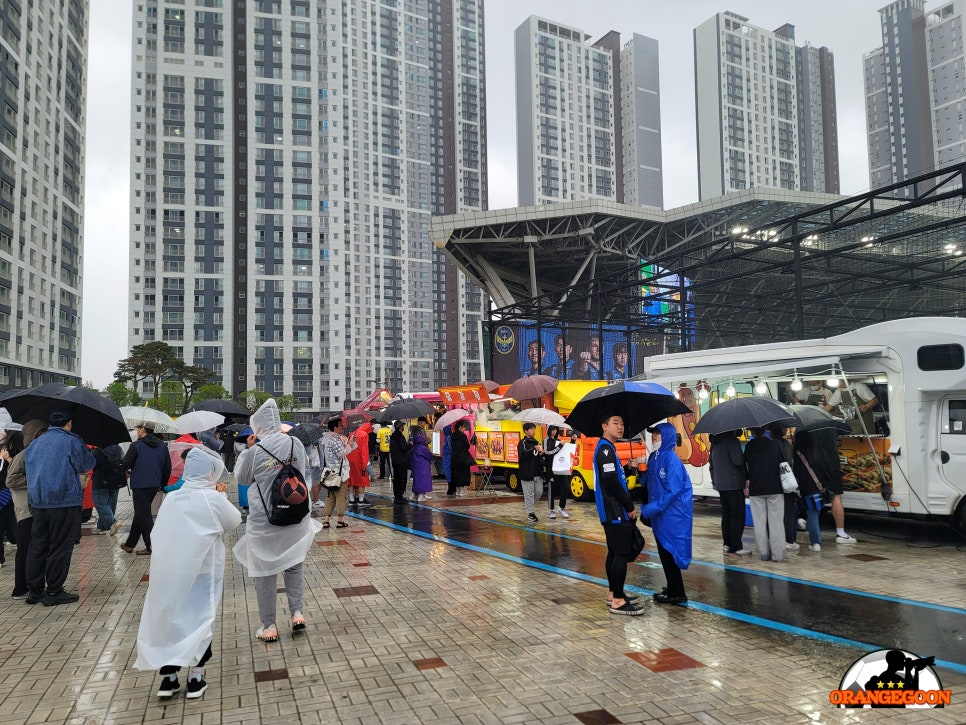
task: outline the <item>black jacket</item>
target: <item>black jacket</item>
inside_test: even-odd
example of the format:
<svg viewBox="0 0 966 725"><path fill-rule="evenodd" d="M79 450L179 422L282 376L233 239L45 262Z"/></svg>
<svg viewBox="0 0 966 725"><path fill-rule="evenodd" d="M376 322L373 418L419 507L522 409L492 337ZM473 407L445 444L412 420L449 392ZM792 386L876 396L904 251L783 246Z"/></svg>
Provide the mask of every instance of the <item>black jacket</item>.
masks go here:
<svg viewBox="0 0 966 725"><path fill-rule="evenodd" d="M518 444L519 475L521 481L529 481L533 480L542 473L542 463L541 456L536 451L538 440L524 436Z"/></svg>
<svg viewBox="0 0 966 725"><path fill-rule="evenodd" d="M719 435L712 444L710 452L710 469L714 489L718 491L744 490L746 480L745 457L738 440L732 433Z"/></svg>
<svg viewBox="0 0 966 725"><path fill-rule="evenodd" d="M782 447L778 441L765 436L761 436L748 442L745 448L745 460L749 483L749 496L784 494L780 477L780 464L785 460Z"/></svg>
<svg viewBox="0 0 966 725"><path fill-rule="evenodd" d="M470 469L473 464L473 460L470 451L470 446L469 441L466 436L462 431L455 431L451 437L451 478L454 486L462 487L469 486L470 482Z"/></svg>
<svg viewBox="0 0 966 725"><path fill-rule="evenodd" d="M412 448L412 444L407 439L400 429L396 429L390 436L390 459L393 466L409 466L409 452Z"/></svg>
<svg viewBox="0 0 966 725"><path fill-rule="evenodd" d="M132 443L124 459L124 467L131 472L130 479L130 488L159 488L167 485L171 472L171 461L167 445L152 433L145 436Z"/></svg>

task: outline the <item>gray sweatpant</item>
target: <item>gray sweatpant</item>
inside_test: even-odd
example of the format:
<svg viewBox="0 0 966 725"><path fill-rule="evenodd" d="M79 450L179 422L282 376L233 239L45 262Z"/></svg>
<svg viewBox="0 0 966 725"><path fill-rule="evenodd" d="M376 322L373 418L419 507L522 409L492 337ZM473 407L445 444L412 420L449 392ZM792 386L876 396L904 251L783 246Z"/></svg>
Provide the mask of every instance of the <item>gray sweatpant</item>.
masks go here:
<svg viewBox="0 0 966 725"><path fill-rule="evenodd" d="M529 481L525 480L521 481L521 487L523 492L525 508L528 514L534 513L535 508L535 504L542 492L543 482L541 478L538 477Z"/></svg>
<svg viewBox="0 0 966 725"><path fill-rule="evenodd" d="M784 561L786 556L786 547L784 523L784 494L750 496L751 511L753 520L755 540L760 556L764 560Z"/></svg>
<svg viewBox="0 0 966 725"><path fill-rule="evenodd" d="M268 627L276 622L277 589L277 574L254 578L260 620L262 627ZM290 615L301 610L303 605L303 579L302 562L282 572L283 576Z"/></svg>

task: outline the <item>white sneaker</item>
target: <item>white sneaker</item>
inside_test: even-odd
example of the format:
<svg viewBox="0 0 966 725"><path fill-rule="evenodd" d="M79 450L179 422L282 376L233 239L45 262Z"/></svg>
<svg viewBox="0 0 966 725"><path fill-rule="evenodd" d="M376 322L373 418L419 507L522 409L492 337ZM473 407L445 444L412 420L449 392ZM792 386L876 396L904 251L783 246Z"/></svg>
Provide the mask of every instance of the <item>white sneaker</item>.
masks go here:
<svg viewBox="0 0 966 725"><path fill-rule="evenodd" d="M808 548L811 552L812 551L816 552L821 551L821 544L810 544Z"/></svg>
<svg viewBox="0 0 966 725"><path fill-rule="evenodd" d="M749 557L752 555L752 551L743 549L741 549L735 552L734 551L734 556L741 557Z"/></svg>
<svg viewBox="0 0 966 725"><path fill-rule="evenodd" d="M550 512L549 510L548 517L550 519L556 519L556 515L554 511L552 509Z"/></svg>
<svg viewBox="0 0 966 725"><path fill-rule="evenodd" d="M805 531L806 529L806 523L807 525L806 519L802 518L798 518L797 521L797 529L800 531Z"/></svg>
<svg viewBox="0 0 966 725"><path fill-rule="evenodd" d="M423 494L419 494L416 498L416 502L421 502L426 500L426 496Z"/></svg>
<svg viewBox="0 0 966 725"><path fill-rule="evenodd" d="M786 543L786 550L796 551L800 549L800 545L796 542L797 543Z"/></svg>
<svg viewBox="0 0 966 725"><path fill-rule="evenodd" d="M853 544L858 543L856 539L847 534L844 536L840 535L836 537L836 543L843 544Z"/></svg>
<svg viewBox="0 0 966 725"><path fill-rule="evenodd" d="M424 500L432 500L433 498L432 494L423 494Z"/></svg>
<svg viewBox="0 0 966 725"><path fill-rule="evenodd" d="M322 500L318 500L313 502L312 507L318 509L323 509L324 507L324 503Z"/></svg>
<svg viewBox="0 0 966 725"><path fill-rule="evenodd" d="M570 519L569 515L565 510L558 507L556 511L557 514L561 517L565 519Z"/></svg>

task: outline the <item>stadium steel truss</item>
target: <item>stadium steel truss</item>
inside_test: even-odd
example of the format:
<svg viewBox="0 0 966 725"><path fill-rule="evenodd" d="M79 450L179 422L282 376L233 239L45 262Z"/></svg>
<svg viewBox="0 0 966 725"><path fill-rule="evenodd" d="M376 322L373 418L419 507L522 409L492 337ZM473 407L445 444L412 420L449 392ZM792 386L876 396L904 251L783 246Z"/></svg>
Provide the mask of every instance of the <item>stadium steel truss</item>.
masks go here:
<svg viewBox="0 0 966 725"><path fill-rule="evenodd" d="M960 316L966 311L966 162L851 197L763 188L751 189L667 211L594 200L434 217L430 237L493 299L489 324L522 319L543 324L621 325L636 332L663 335L668 351L828 336L889 319L913 316Z"/></svg>

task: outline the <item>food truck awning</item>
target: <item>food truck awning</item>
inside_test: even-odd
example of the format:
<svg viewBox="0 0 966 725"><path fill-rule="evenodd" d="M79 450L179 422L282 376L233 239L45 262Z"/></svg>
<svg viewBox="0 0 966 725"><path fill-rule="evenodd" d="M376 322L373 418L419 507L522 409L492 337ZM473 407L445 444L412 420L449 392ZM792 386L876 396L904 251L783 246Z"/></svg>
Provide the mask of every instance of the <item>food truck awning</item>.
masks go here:
<svg viewBox="0 0 966 725"><path fill-rule="evenodd" d="M559 413L563 415L568 415L573 409L578 401L585 395L593 389L606 385L606 382L600 381L568 381L560 381L557 388L553 393L554 401L554 405Z"/></svg>

